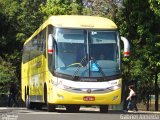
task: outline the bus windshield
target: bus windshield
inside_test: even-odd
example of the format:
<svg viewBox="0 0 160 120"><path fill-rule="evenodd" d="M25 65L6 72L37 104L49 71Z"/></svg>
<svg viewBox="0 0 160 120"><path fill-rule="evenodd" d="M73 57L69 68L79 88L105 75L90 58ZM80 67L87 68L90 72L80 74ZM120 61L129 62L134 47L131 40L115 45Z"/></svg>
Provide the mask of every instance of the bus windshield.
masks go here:
<svg viewBox="0 0 160 120"><path fill-rule="evenodd" d="M97 78L117 75L118 74L120 73L120 57L118 44L119 44L117 39L118 37L117 31L101 30L93 30L77 29L73 29L57 28L56 30L55 39L56 43L55 58L55 72L64 75L68 75L73 77L77 76L81 78Z"/></svg>

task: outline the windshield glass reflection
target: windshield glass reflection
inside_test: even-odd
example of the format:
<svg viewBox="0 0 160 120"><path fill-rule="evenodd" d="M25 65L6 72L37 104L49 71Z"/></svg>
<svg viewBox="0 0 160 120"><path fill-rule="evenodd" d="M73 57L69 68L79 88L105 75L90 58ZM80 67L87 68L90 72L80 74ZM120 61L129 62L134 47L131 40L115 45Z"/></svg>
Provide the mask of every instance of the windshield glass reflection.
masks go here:
<svg viewBox="0 0 160 120"><path fill-rule="evenodd" d="M119 66L120 66L118 49L117 36L117 32L115 31L89 31L77 29L58 29L56 36L57 49L55 59L56 57L55 69L57 73L59 73L73 76L86 77L99 77L110 76L115 75L120 73L120 71Z"/></svg>

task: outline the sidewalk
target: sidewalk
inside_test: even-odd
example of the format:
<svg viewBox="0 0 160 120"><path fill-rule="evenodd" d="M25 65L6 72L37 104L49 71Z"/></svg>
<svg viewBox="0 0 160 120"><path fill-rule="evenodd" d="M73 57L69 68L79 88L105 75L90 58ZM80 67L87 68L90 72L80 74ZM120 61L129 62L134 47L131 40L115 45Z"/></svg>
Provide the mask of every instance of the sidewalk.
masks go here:
<svg viewBox="0 0 160 120"><path fill-rule="evenodd" d="M160 111L146 111L140 110L136 112L133 111L129 111L124 114L128 113L132 113L135 114L133 113L147 114L160 114ZM99 111L99 110L98 106L97 108L88 107L84 108L86 107L81 107L80 110L83 111ZM109 109L109 113L125 113L121 110L115 110Z"/></svg>
<svg viewBox="0 0 160 120"><path fill-rule="evenodd" d="M137 112L132 111L128 111L128 113L136 113L149 114L160 114L160 111L141 111L141 110Z"/></svg>

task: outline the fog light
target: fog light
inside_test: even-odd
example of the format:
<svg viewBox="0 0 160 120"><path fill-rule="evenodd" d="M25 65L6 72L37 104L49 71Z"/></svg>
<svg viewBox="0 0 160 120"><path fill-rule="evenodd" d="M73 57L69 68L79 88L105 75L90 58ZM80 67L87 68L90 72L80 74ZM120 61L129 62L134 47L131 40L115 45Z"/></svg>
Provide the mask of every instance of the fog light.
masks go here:
<svg viewBox="0 0 160 120"><path fill-rule="evenodd" d="M63 95L57 94L58 97L62 100L64 100L64 96Z"/></svg>
<svg viewBox="0 0 160 120"><path fill-rule="evenodd" d="M112 100L113 101L117 99L118 97L119 96L114 96Z"/></svg>

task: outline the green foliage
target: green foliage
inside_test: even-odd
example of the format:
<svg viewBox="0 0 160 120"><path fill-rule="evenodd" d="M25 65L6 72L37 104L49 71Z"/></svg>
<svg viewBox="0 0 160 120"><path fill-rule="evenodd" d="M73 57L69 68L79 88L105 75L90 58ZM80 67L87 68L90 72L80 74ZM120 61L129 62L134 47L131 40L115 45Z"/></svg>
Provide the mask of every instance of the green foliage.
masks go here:
<svg viewBox="0 0 160 120"><path fill-rule="evenodd" d="M27 38L38 28L41 23L42 25L43 18L43 14L39 11L40 5L41 4L45 1L41 0L34 0L36 1L30 0L22 0L24 1L20 2L19 7L19 11L22 13L20 14L16 17L18 26L17 26L19 30L18 31L17 36L17 40L23 40L23 43L26 38Z"/></svg>
<svg viewBox="0 0 160 120"><path fill-rule="evenodd" d="M100 16L107 17L113 19L114 19L115 16L117 11L118 7L114 1L108 0L85 0L84 4L83 13L85 15Z"/></svg>
<svg viewBox="0 0 160 120"><path fill-rule="evenodd" d="M9 52L6 46L10 45L10 48L14 49L15 41L14 43L15 36L16 32L15 34L16 28L14 22L17 20L13 17L17 14L18 11L17 10L18 6L16 6L17 2L15 1L11 2L8 0L5 1L1 0L0 1L0 6L1 4L0 13L0 23L1 27L0 38L0 43L3 43L0 46L2 51L1 52L0 50L1 55L3 50L3 54L4 52L8 53Z"/></svg>
<svg viewBox="0 0 160 120"><path fill-rule="evenodd" d="M7 93L9 90L9 88L8 88L11 82L16 83L18 83L18 80L16 76L15 71L16 68L11 65L10 63L5 61L1 59L0 64L0 90L1 92L0 93Z"/></svg>
<svg viewBox="0 0 160 120"><path fill-rule="evenodd" d="M156 15L160 16L160 0L149 0L150 7L154 12Z"/></svg>
<svg viewBox="0 0 160 120"><path fill-rule="evenodd" d="M119 28L120 34L127 37L131 45L131 57L127 58L123 58L123 78L127 81L131 80L136 81L137 85L137 89L140 95L140 100L146 101L146 96L154 91L153 87L155 82L156 76L158 76L158 80L160 80L160 29L160 0L149 0L145 1L141 0L123 0L123 4L118 5L115 0L114 1L108 0L82 0L63 0L11 0L0 0L0 64L0 91L7 92L7 84L12 81L20 83L20 71L21 55L22 47L24 42L38 27L45 20L52 15L67 15L76 14L91 15L102 16L110 18L115 21Z"/></svg>
<svg viewBox="0 0 160 120"><path fill-rule="evenodd" d="M49 16L54 15L66 15L77 14L81 14L82 4L83 3L79 0L72 0L74 1L68 0L47 0L47 2L43 4L41 4L40 10L45 16L44 15L44 20L48 18Z"/></svg>
<svg viewBox="0 0 160 120"><path fill-rule="evenodd" d="M160 69L159 64L160 57L159 50L160 50L159 43L159 39L158 35L160 34L159 26L160 28L160 23L158 14L154 14L157 12L152 12L156 9L156 6L157 0L142 1L140 0L139 1L135 0L126 0L123 2L123 6L116 17L116 21L118 25L120 30L120 34L127 37L129 40L131 44L131 57L129 58L129 62L123 61L124 77L127 80L132 80L136 82L137 84L137 90L139 93L139 99L142 100L146 101L148 93L149 94L154 94L154 82L158 73L160 73Z"/></svg>
<svg viewBox="0 0 160 120"><path fill-rule="evenodd" d="M28 38L38 27L42 22L43 18L43 13L42 15L39 11L39 6L45 1L41 0L34 0L36 1L30 0L25 0L19 1L15 0L9 1L11 0L0 0L0 48L0 56L2 57L4 62L0 64L1 65L0 76L1 77L0 82L1 91L6 92L6 87L2 85L7 84L13 80L18 81L20 87L20 82L21 76L20 76L21 54L23 44L26 38Z"/></svg>

